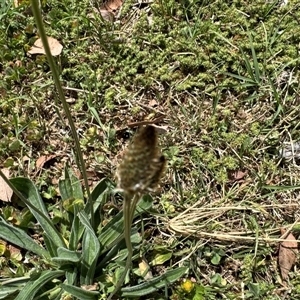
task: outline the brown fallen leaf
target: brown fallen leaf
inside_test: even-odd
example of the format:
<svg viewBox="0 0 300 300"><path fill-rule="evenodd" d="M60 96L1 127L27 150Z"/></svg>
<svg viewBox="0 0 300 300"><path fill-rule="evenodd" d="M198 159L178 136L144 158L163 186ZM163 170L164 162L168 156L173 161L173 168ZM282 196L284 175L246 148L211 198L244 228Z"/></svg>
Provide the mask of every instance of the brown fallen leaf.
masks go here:
<svg viewBox="0 0 300 300"><path fill-rule="evenodd" d="M239 181L243 181L241 180L244 179L244 177L248 174L248 170L243 171L239 170L235 170L237 171L233 171L229 173L229 178L231 182Z"/></svg>
<svg viewBox="0 0 300 300"><path fill-rule="evenodd" d="M121 0L109 0L107 1L106 1L101 5L100 9L109 11L110 12L114 14L114 15L116 14L118 9L123 5L123 1Z"/></svg>
<svg viewBox="0 0 300 300"><path fill-rule="evenodd" d="M123 0L108 0L103 3L100 8L100 13L103 19L104 19L111 22L113 21L119 10L122 6L123 4Z"/></svg>
<svg viewBox="0 0 300 300"><path fill-rule="evenodd" d="M47 38L49 44L50 50L52 56L57 56L61 54L63 47L56 38L48 37ZM45 51L43 44L41 39L40 38L36 40L34 44L31 48L27 53L30 54L46 54Z"/></svg>
<svg viewBox="0 0 300 300"><path fill-rule="evenodd" d="M153 276L149 265L145 258L140 258L139 263L139 270L141 275L145 280L149 280L153 278Z"/></svg>
<svg viewBox="0 0 300 300"><path fill-rule="evenodd" d="M11 258L17 261L21 261L22 259L21 249L18 247L12 245L8 245L7 250L8 250L10 254L10 258Z"/></svg>
<svg viewBox="0 0 300 300"><path fill-rule="evenodd" d="M57 157L56 153L51 155L44 155L38 158L36 162L36 169L38 170L43 168L44 164L52 159Z"/></svg>
<svg viewBox="0 0 300 300"><path fill-rule="evenodd" d="M298 244L294 236L293 236L290 232L286 238L287 241L282 242L279 247L278 261L281 274L282 280L286 281L288 279L288 275L291 269L296 262L297 261L298 249ZM285 232L285 230L281 229L282 236ZM293 241L288 241L288 240L292 240Z"/></svg>
<svg viewBox="0 0 300 300"><path fill-rule="evenodd" d="M13 190L8 186L1 176L0 177L0 200L4 201L5 202L10 202L13 194ZM5 168L1 170L8 179L9 177L9 169Z"/></svg>
<svg viewBox="0 0 300 300"><path fill-rule="evenodd" d="M99 286L98 287L98 283L94 283L93 285L82 285L81 288L88 291L94 291L98 290Z"/></svg>
<svg viewBox="0 0 300 300"><path fill-rule="evenodd" d="M103 19L109 22L113 22L114 20L114 14L111 12L105 9L100 9L100 13Z"/></svg>
<svg viewBox="0 0 300 300"><path fill-rule="evenodd" d="M148 105L151 107L154 107L159 105L159 104L155 99L151 99L153 100L150 100Z"/></svg>

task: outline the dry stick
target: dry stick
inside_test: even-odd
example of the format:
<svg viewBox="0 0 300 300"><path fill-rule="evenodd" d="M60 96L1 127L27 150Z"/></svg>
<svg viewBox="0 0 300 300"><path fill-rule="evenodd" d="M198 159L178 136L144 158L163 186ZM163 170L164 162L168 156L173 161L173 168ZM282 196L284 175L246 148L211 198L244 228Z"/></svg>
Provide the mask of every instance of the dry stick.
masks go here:
<svg viewBox="0 0 300 300"><path fill-rule="evenodd" d="M139 199L140 199L139 194L135 194L132 198L132 195L129 195L125 193L124 198L123 219L124 217L124 236L126 245L128 252L128 254L124 271L117 283L115 288L108 298L107 300L111 300L112 298L118 291L121 287L124 281L128 271L130 269L132 260L133 252L133 250L131 240L131 231L132 223L136 206L137 203Z"/></svg>

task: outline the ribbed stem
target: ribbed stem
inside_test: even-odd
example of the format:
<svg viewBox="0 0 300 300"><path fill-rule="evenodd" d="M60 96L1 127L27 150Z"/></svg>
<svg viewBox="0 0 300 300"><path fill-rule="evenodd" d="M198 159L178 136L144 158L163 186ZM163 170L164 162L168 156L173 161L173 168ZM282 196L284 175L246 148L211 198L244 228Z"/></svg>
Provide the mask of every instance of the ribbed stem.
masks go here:
<svg viewBox="0 0 300 300"><path fill-rule="evenodd" d="M86 170L78 136L76 130L69 108L68 104L66 101L65 97L60 81L59 76L56 65L52 56L51 53L43 23L42 18L40 11L39 5L40 1L36 0L31 0L32 9L38 30L40 36L42 41L53 78L56 87L61 101L63 106L64 111L67 117L72 134L75 144L76 153L79 163L79 168L81 172L83 177L88 198L88 203L89 211L91 218L91 224L94 228L94 220L93 203L91 195L89 188Z"/></svg>
<svg viewBox="0 0 300 300"><path fill-rule="evenodd" d="M124 281L127 274L130 269L132 261L133 251L131 240L131 229L135 210L138 200L140 199L139 194L135 194L133 197L128 195L129 194L125 194L124 197L123 218L124 216L124 236L126 245L128 252L128 254L124 271L117 283L115 288L108 298L108 300L111 300L112 298L118 291L121 287Z"/></svg>

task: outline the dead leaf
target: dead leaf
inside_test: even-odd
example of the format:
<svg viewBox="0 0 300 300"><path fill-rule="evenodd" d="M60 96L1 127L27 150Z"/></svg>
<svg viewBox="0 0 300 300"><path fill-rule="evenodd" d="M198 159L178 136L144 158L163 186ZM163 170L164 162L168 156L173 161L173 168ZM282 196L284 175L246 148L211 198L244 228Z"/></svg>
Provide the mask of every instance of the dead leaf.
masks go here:
<svg viewBox="0 0 300 300"><path fill-rule="evenodd" d="M114 18L114 14L111 12L105 9L100 9L100 13L103 19L109 22L113 22Z"/></svg>
<svg viewBox="0 0 300 300"><path fill-rule="evenodd" d="M50 50L52 56L57 56L61 54L63 47L56 38L48 37L47 38L49 44ZM30 54L46 54L45 51L43 44L41 39L40 38L36 40L34 44L31 48L27 53Z"/></svg>
<svg viewBox="0 0 300 300"><path fill-rule="evenodd" d="M144 258L140 258L139 263L139 268L141 276L144 276L142 277L146 280L149 280L153 278L152 271L151 273L150 267L148 263Z"/></svg>
<svg viewBox="0 0 300 300"><path fill-rule="evenodd" d="M67 98L66 97L66 102L72 104L76 102L76 99L71 97Z"/></svg>
<svg viewBox="0 0 300 300"><path fill-rule="evenodd" d="M95 291L99 289L99 287L98 283L94 283L93 285L82 285L81 288L88 291Z"/></svg>
<svg viewBox="0 0 300 300"><path fill-rule="evenodd" d="M23 156L22 160L23 162L27 162L31 160L30 159L29 157L25 155L26 156Z"/></svg>
<svg viewBox="0 0 300 300"><path fill-rule="evenodd" d="M13 194L13 190L8 186L1 176L0 177L0 200L4 201L5 202L10 202ZM9 178L9 169L5 168L1 170L6 177Z"/></svg>
<svg viewBox="0 0 300 300"><path fill-rule="evenodd" d="M43 168L44 164L52 159L57 157L56 153L51 155L44 155L38 158L36 162L36 169L38 170Z"/></svg>
<svg viewBox="0 0 300 300"><path fill-rule="evenodd" d="M159 104L155 99L151 99L153 100L150 100L148 105L151 107L154 107L159 105Z"/></svg>
<svg viewBox="0 0 300 300"><path fill-rule="evenodd" d="M99 10L95 8L94 8L92 13L88 13L87 15L90 19L95 20L95 14L99 14L99 11L103 19L109 22L113 22L114 20L114 14L110 12L106 9L102 9L100 8Z"/></svg>
<svg viewBox="0 0 300 300"><path fill-rule="evenodd" d="M114 16L116 16L119 10L122 6L123 4L123 0L108 0L101 5L100 9L100 13L103 19L104 19L111 22L114 20Z"/></svg>
<svg viewBox="0 0 300 300"><path fill-rule="evenodd" d="M114 15L116 14L118 9L123 5L123 1L121 0L109 0L105 2L104 2L100 8L100 9L109 11L110 12L114 14Z"/></svg>
<svg viewBox="0 0 300 300"><path fill-rule="evenodd" d="M17 247L12 245L8 245L7 250L8 250L10 254L10 258L11 258L17 261L21 261L22 260L22 256L20 248Z"/></svg>
<svg viewBox="0 0 300 300"><path fill-rule="evenodd" d="M285 281L288 279L288 275L291 269L296 262L297 260L298 248L298 244L294 236L290 233L286 238L286 240L293 240L291 241L285 241L280 244L279 250L278 261L282 279ZM281 229L281 234L285 233L285 229Z"/></svg>
<svg viewBox="0 0 300 300"><path fill-rule="evenodd" d="M231 181L240 181L248 174L248 170L244 171L238 170L237 171L233 171L229 173L230 182Z"/></svg>
<svg viewBox="0 0 300 300"><path fill-rule="evenodd" d="M4 255L4 254L6 250L7 242L3 240L0 239L0 256Z"/></svg>

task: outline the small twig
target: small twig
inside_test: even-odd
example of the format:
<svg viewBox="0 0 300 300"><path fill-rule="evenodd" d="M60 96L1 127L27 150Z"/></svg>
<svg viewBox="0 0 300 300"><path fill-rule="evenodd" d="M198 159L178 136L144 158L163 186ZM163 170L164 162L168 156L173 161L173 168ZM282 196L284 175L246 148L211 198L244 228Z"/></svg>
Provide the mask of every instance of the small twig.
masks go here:
<svg viewBox="0 0 300 300"><path fill-rule="evenodd" d="M162 121L165 117L165 115L161 115L163 116L160 116L152 120L146 121L148 120L137 122L128 123L127 126L130 128L132 128L144 125L149 125L158 123Z"/></svg>

